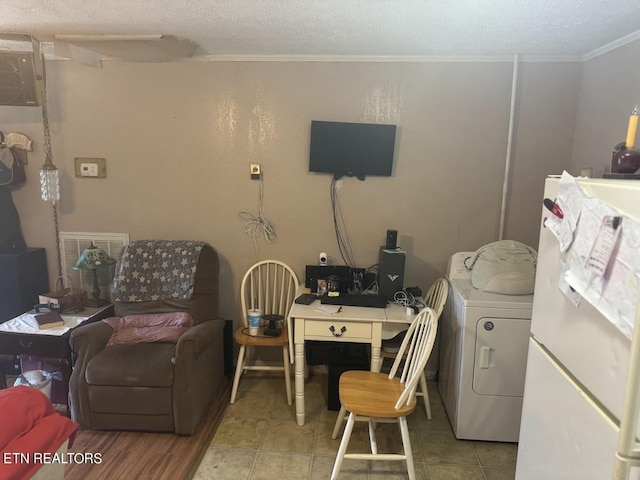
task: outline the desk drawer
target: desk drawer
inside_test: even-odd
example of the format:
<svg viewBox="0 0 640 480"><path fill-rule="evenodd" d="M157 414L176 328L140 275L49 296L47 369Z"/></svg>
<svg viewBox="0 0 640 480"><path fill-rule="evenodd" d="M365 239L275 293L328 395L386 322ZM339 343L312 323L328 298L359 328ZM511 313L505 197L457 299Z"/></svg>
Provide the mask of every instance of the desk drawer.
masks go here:
<svg viewBox="0 0 640 480"><path fill-rule="evenodd" d="M68 358L70 354L70 349L68 335L62 336L35 335L8 333L3 333L0 336L0 353L13 354L24 354L37 355L43 357Z"/></svg>
<svg viewBox="0 0 640 480"><path fill-rule="evenodd" d="M310 339L318 339L352 341L359 339L370 340L372 335L372 325L368 322L358 322L342 321L337 319L333 321L325 321L309 320L305 321L305 338Z"/></svg>

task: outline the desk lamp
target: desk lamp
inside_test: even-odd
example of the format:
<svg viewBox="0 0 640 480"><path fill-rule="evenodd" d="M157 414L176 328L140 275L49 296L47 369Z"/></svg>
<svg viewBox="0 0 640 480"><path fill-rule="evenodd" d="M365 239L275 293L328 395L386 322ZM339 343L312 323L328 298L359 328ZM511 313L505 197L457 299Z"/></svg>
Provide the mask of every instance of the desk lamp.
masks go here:
<svg viewBox="0 0 640 480"><path fill-rule="evenodd" d="M115 264L116 260L111 257L102 249L97 247L91 241L91 245L86 249L83 252L73 268L77 270L92 270L93 284L92 297L94 298L87 301L87 305L93 307L99 307L107 304L109 300L101 299L98 284L97 269L108 267Z"/></svg>

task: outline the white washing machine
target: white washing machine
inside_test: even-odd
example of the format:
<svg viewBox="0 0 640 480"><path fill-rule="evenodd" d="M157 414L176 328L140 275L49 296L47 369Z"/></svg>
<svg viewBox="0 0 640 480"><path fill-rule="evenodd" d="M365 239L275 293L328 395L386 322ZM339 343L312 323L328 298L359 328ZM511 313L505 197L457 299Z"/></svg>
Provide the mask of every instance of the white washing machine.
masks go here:
<svg viewBox="0 0 640 480"><path fill-rule="evenodd" d="M471 284L471 272L464 268L464 260L475 252L458 252L451 257L447 274L450 284L447 306L439 326L441 338L440 351L439 390L455 435L458 439L510 442L518 442L533 295L503 295L488 293L475 289Z"/></svg>

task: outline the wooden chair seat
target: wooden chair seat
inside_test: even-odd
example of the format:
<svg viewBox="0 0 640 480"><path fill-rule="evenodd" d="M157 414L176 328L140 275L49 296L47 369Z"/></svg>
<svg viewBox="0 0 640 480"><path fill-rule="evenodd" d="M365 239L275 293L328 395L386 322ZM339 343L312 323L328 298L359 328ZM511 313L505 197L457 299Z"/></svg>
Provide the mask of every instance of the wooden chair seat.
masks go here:
<svg viewBox="0 0 640 480"><path fill-rule="evenodd" d="M390 380L387 374L367 371L347 371L341 375L339 382L339 392L341 404L346 410L360 416L383 418L395 418L409 415L415 410L416 402L414 397L410 404L404 404L396 410L395 404L405 387L396 376Z"/></svg>
<svg viewBox="0 0 640 480"><path fill-rule="evenodd" d="M397 353L385 352L387 351L381 350L381 358L385 358L395 360Z"/></svg>
<svg viewBox="0 0 640 480"><path fill-rule="evenodd" d="M240 345L253 346L266 346L273 347L287 345L288 347L288 332L286 326L285 326L281 335L274 337L264 335L263 331L263 327L260 327L258 336L253 336L249 335L247 328L243 327L236 329L234 336L235 342Z"/></svg>

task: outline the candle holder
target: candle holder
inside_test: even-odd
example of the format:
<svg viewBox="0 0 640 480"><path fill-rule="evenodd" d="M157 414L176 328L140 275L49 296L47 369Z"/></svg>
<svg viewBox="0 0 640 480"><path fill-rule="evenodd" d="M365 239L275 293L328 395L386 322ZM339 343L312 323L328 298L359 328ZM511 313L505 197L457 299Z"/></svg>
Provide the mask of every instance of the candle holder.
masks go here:
<svg viewBox="0 0 640 480"><path fill-rule="evenodd" d="M633 148L627 148L626 142L621 142L614 147L614 151L612 155L611 168L611 172L624 174L635 173L640 167L640 151Z"/></svg>

